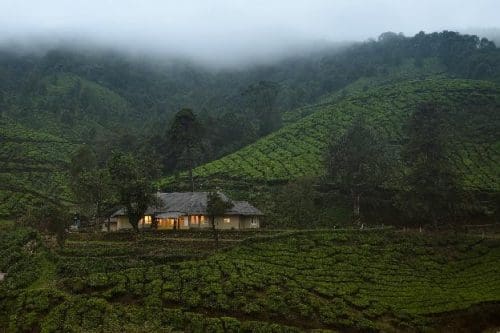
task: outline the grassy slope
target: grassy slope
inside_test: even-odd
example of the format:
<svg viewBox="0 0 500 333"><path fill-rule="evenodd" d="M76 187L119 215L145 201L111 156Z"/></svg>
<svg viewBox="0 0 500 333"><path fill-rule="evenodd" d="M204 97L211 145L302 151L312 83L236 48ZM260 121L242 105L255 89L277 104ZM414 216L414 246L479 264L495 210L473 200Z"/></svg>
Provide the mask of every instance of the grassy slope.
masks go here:
<svg viewBox="0 0 500 333"><path fill-rule="evenodd" d="M449 109L448 122L455 132L451 146L455 149L450 155L450 159L462 176L466 187L500 190L500 142L496 134L500 126L500 86L489 82L456 79L434 78L435 79L411 80L389 85L384 85L346 96L339 101L320 103L310 115L234 153L195 169L195 175L202 179L235 179L256 182L292 179L307 175L321 175L323 171L323 154L330 137L339 137L347 128L355 116L363 115L369 125L398 147L402 139L403 127L408 116L419 102L433 100ZM162 184L167 185L172 179L166 178Z"/></svg>
<svg viewBox="0 0 500 333"><path fill-rule="evenodd" d="M15 279L15 269L6 285L0 285L0 309L8 309L17 316L0 317L0 328L10 324L12 328L39 326L49 332L58 329L69 332L78 329L86 331L143 331L178 330L223 332L222 326L233 331L285 331L285 326L307 329L313 328L396 331L432 329L444 314L450 322L465 309L483 304L498 308L500 300L500 281L497 277L500 272L500 244L497 238L483 239L474 236L442 234L437 235L404 233L392 231L324 231L298 232L265 238L251 238L232 248L209 255L206 259L192 260L193 249L202 249L194 243L168 241L168 246L162 247L163 255L175 248L174 253L185 246L185 259L167 257L163 264L146 261L133 265L139 257L129 247L151 248L165 243L164 239L147 237L137 241L72 242L69 248L56 254L57 274L54 281L41 284L29 282L29 275L23 275L26 290L21 286L6 294ZM480 322L485 313L467 323L469 329L481 329ZM69 274L64 268L76 260L83 265ZM22 241L8 251L23 251ZM110 259L117 261L112 270L107 269ZM94 260L85 262L80 259L90 254ZM9 261L4 259L0 264L0 269ZM5 251L4 243L0 243L0 252ZM30 261L25 252L20 258Z"/></svg>

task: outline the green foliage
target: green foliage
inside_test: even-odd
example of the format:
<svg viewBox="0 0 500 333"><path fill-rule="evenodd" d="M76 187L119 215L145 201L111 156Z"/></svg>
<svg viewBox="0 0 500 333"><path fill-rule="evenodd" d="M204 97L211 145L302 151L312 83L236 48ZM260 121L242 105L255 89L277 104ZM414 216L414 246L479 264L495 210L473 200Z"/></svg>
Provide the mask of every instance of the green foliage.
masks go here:
<svg viewBox="0 0 500 333"><path fill-rule="evenodd" d="M65 208L53 205L54 204L48 204L34 208L30 208L20 220L20 224L26 226L39 230L40 232L52 234L56 237L56 242L61 248L64 247L67 235L67 229L71 221L70 216Z"/></svg>

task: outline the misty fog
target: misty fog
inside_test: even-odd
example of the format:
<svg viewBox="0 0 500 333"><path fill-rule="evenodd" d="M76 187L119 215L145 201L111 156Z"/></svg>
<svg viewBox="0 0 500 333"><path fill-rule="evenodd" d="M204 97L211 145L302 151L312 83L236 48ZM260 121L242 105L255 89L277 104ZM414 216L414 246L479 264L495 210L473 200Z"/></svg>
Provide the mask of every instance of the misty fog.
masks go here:
<svg viewBox="0 0 500 333"><path fill-rule="evenodd" d="M428 32L446 29L471 32L497 28L500 9L500 0L459 1L455 0L411 0L404 1L384 0L371 1L363 0L259 0L255 1L229 0L200 1L120 0L81 0L67 1L63 0L29 1L0 0L0 43L4 45L15 45L26 50L41 47L54 47L64 43L112 48L133 54L150 55L157 57L180 57L219 67L230 67L244 64L264 62L294 54L331 46L333 42L360 41L376 37L384 31L402 32L406 35L412 35L422 30Z"/></svg>

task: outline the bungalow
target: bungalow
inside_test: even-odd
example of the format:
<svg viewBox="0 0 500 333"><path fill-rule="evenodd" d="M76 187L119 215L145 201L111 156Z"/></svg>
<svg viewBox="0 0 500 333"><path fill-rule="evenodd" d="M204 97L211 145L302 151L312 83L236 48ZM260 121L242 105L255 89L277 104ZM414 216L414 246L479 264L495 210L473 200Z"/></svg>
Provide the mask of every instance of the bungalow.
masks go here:
<svg viewBox="0 0 500 333"><path fill-rule="evenodd" d="M144 216L139 223L139 228L150 228L155 221L158 229L177 229L210 228L210 223L209 216L207 216L207 204L208 192L175 192L173 193L157 193L158 201L155 205L149 206ZM260 228L260 217L263 216L262 212L246 201L232 201L233 207L227 211L225 215L215 217L217 229L237 229ZM128 220L125 209L123 208L114 212L109 220L109 230L115 231L133 228ZM225 194L219 193L222 199L226 201L230 200ZM103 231L108 230L106 223L103 227Z"/></svg>

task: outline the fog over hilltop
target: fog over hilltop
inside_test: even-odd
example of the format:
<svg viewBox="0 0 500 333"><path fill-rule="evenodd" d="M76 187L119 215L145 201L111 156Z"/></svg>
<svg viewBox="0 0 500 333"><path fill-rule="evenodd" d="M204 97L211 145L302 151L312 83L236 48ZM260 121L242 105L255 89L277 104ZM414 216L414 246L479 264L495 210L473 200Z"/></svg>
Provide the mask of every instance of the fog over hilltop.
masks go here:
<svg viewBox="0 0 500 333"><path fill-rule="evenodd" d="M28 47L51 46L70 41L82 44L104 46L131 53L181 57L220 67L228 67L257 62L263 62L327 45L334 42L357 41L375 38L384 31L402 32L406 35L412 35L422 30L427 32L443 30L469 31L473 28L498 28L499 0L460 1L454 0L408 0L404 1L384 0L369 1L365 0L258 0L254 1L230 0L199 1L195 0L175 1L147 0L140 1L128 0L48 0L44 1L28 0L1 0L0 5L0 43Z"/></svg>

